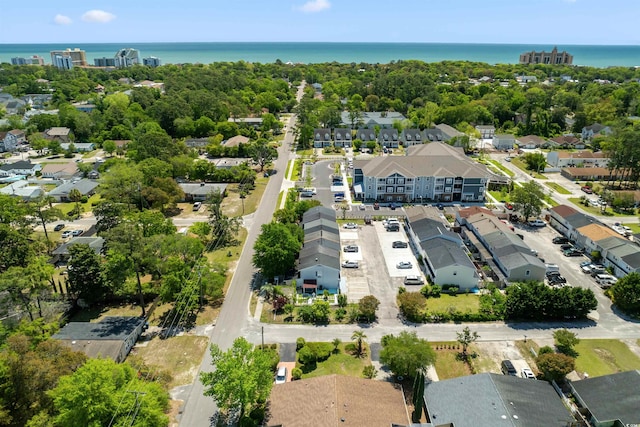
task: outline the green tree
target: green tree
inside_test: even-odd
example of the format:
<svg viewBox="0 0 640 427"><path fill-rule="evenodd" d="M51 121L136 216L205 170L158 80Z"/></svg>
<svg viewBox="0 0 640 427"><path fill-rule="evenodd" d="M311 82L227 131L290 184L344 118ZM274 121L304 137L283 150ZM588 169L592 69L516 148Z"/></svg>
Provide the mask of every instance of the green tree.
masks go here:
<svg viewBox="0 0 640 427"><path fill-rule="evenodd" d="M351 337L351 339L355 341L356 349L356 353L358 357L362 357L365 353L366 342L365 340L367 337L364 331L354 331Z"/></svg>
<svg viewBox="0 0 640 427"><path fill-rule="evenodd" d="M212 344L210 350L215 371L211 372L201 373L200 378L205 388L204 395L213 397L219 408L225 412L238 411L241 419L260 403L265 401L269 395L273 382L272 358L266 351L256 348L243 337L235 338L232 348L223 353L217 345Z"/></svg>
<svg viewBox="0 0 640 427"><path fill-rule="evenodd" d="M261 233L258 237L254 246L253 265L261 270L264 277L271 281L274 277L285 273L291 269L294 265L296 257L301 247L301 243L291 232L290 228L283 224L274 222L262 225Z"/></svg>
<svg viewBox="0 0 640 427"><path fill-rule="evenodd" d="M265 166L277 157L277 150L269 144L267 140L261 138L255 142L250 145L249 150L252 159L256 164L260 166L260 171L263 171Z"/></svg>
<svg viewBox="0 0 640 427"><path fill-rule="evenodd" d="M580 341L576 334L566 329L559 329L554 332L553 335L555 342L556 347L560 352L569 356L576 357L577 354L574 348Z"/></svg>
<svg viewBox="0 0 640 427"><path fill-rule="evenodd" d="M382 347L380 355L380 361L387 366L395 375L413 378L420 372L425 372L428 366L433 365L436 359L436 355L427 340L418 338L416 332L411 332L403 331L398 336L390 335L384 335L381 341Z"/></svg>
<svg viewBox="0 0 640 427"><path fill-rule="evenodd" d="M40 296L49 286L50 281L54 271L54 267L48 262L46 257L42 256L34 256L29 258L24 266L12 266L0 274L0 292L7 292L13 303L22 305L23 309L28 313L31 321L34 321L34 308L33 304L34 298L37 305L38 313L42 318L42 311L40 303Z"/></svg>
<svg viewBox="0 0 640 427"><path fill-rule="evenodd" d="M83 299L87 304L91 305L102 300L108 294L109 290L108 286L104 279L101 266L101 258L89 245L83 244L75 244L69 248L70 260L69 258L68 279L69 291L77 298Z"/></svg>
<svg viewBox="0 0 640 427"><path fill-rule="evenodd" d="M210 224L206 222L195 222L189 227L189 231L197 236L201 241L204 245L208 245L210 241L212 228Z"/></svg>
<svg viewBox="0 0 640 427"><path fill-rule="evenodd" d="M374 295L368 295L360 299L358 303L358 307L360 312L360 316L361 316L369 322L375 320L376 316L376 312L379 306L380 302Z"/></svg>
<svg viewBox="0 0 640 427"><path fill-rule="evenodd" d="M545 195L541 186L536 181L529 181L519 186L515 186L511 194L511 201L513 202L515 210L520 212L527 221L530 218L539 216L542 210Z"/></svg>
<svg viewBox="0 0 640 427"><path fill-rule="evenodd" d="M566 375L575 369L575 358L559 353L546 353L548 354L543 354L537 357L536 362L537 367L548 381L558 381L563 380Z"/></svg>
<svg viewBox="0 0 640 427"><path fill-rule="evenodd" d="M95 427L109 425L122 425L158 427L167 426L169 421L164 413L168 408L168 393L156 382L148 382L137 378L137 372L126 363L119 364L110 359L91 359L72 374L61 378L57 387L50 392L54 402L55 414L55 424L71 427Z"/></svg>
<svg viewBox="0 0 640 427"><path fill-rule="evenodd" d="M534 171L539 172L544 170L546 166L546 158L543 153L528 153L523 156L523 159L527 165L527 169Z"/></svg>
<svg viewBox="0 0 640 427"><path fill-rule="evenodd" d="M613 285L609 291L614 303L621 309L629 313L634 314L640 313L640 273L633 272L620 279Z"/></svg>
<svg viewBox="0 0 640 427"><path fill-rule="evenodd" d="M110 167L106 172L102 173L100 181L100 193L103 199L115 203L126 203L130 208L132 204L140 206L140 193L143 183L143 173L132 164L121 161Z"/></svg>
<svg viewBox="0 0 640 427"><path fill-rule="evenodd" d="M470 344L474 343L479 338L479 334L475 331L472 332L468 326L461 331L456 333L457 337L457 341L462 345L462 357L466 360L468 359L468 355L467 351Z"/></svg>
<svg viewBox="0 0 640 427"><path fill-rule="evenodd" d="M81 212L80 203L83 197L82 193L76 188L72 188L74 189L71 189L68 195L69 200L70 200L75 203L75 206L76 218L79 218Z"/></svg>
<svg viewBox="0 0 640 427"><path fill-rule="evenodd" d="M222 202L225 194L218 190L213 190L207 197L205 202L209 211L209 223L213 229L213 235L216 239L216 248L224 247L234 242L235 237L240 227L240 219L236 217L235 218L231 218L222 213Z"/></svg>
<svg viewBox="0 0 640 427"><path fill-rule="evenodd" d="M64 216L60 210L53 206L54 198L49 196L43 196L31 201L29 205L31 211L34 217L38 219L44 230L46 241L50 241L47 229L47 224L63 218Z"/></svg>

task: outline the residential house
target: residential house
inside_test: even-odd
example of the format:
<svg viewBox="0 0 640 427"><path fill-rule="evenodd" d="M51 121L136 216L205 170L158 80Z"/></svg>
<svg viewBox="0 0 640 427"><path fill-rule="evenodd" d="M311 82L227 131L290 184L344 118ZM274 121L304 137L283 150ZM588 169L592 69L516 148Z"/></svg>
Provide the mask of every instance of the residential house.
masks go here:
<svg viewBox="0 0 640 427"><path fill-rule="evenodd" d="M78 172L77 163L73 162L68 162L64 163L49 163L44 166L41 171L41 177L46 178L61 180L69 180Z"/></svg>
<svg viewBox="0 0 640 427"><path fill-rule="evenodd" d="M566 178L573 181L594 181L621 180L628 179L628 175L625 170L616 169L612 170L602 167L566 167L561 170L561 175Z"/></svg>
<svg viewBox="0 0 640 427"><path fill-rule="evenodd" d="M602 247L598 245L598 242L611 237L618 239L620 235L609 227L596 223L592 223L577 229L576 238L575 242L577 247L584 249L586 254L590 254L595 251L602 252ZM628 243L625 239L619 239L621 240Z"/></svg>
<svg viewBox="0 0 640 427"><path fill-rule="evenodd" d="M586 168L591 167L598 167L605 168L608 166L610 159L603 151L595 152L584 150L582 151L573 152L563 151L552 151L547 154L547 161L551 166L559 168L572 167Z"/></svg>
<svg viewBox="0 0 640 427"><path fill-rule="evenodd" d="M42 168L41 164L34 164L29 160L21 160L13 163L7 163L0 165L0 176L5 176L5 177L18 175L31 176L36 174L36 172L40 171Z"/></svg>
<svg viewBox="0 0 640 427"><path fill-rule="evenodd" d="M338 425L348 427L388 427L409 425L411 421L406 408L405 399L401 387L391 382L373 380L333 374L279 384L272 388L268 404L269 411L264 425L270 427L334 427Z"/></svg>
<svg viewBox="0 0 640 427"><path fill-rule="evenodd" d="M610 127L597 123L591 124L593 125L586 126L582 129L581 136L584 141L588 141L592 140L595 136L605 136L609 135L613 132Z"/></svg>
<svg viewBox="0 0 640 427"><path fill-rule="evenodd" d="M210 144L210 139L208 138L189 138L184 141L186 146L189 148L198 149L202 151Z"/></svg>
<svg viewBox="0 0 640 427"><path fill-rule="evenodd" d="M556 137L552 138L548 141L553 145L561 148L574 149L585 149L585 143L581 140L573 135L563 135Z"/></svg>
<svg viewBox="0 0 640 427"><path fill-rule="evenodd" d="M613 269L614 274L618 277L622 277L631 272L640 272L640 248L636 245L621 237L612 236L598 241L597 245L601 254L603 264Z"/></svg>
<svg viewBox="0 0 640 427"><path fill-rule="evenodd" d="M443 123L435 125L435 128L439 129L442 133L445 141L449 141L451 139L464 136L464 133L461 132L457 130L451 126Z"/></svg>
<svg viewBox="0 0 640 427"><path fill-rule="evenodd" d="M352 147L352 134L351 129L347 128L334 128L334 147Z"/></svg>
<svg viewBox="0 0 640 427"><path fill-rule="evenodd" d="M475 267L468 255L468 252L462 240L458 234L450 231L448 222L436 207L415 206L406 208L408 231L410 239L416 247L428 274L432 282L439 285L457 285L461 291L476 289L480 280Z"/></svg>
<svg viewBox="0 0 640 427"><path fill-rule="evenodd" d="M356 132L355 139L359 139L362 143L362 147L366 147L368 142L372 142L377 143L377 139L375 134L375 130L372 128L359 128Z"/></svg>
<svg viewBox="0 0 640 427"><path fill-rule="evenodd" d="M340 260L340 247L339 228L336 221L335 211L318 205L304 213L301 225L304 232L304 244L298 260L298 277L301 283L300 288L305 292L318 294L326 290L332 293L339 293L343 287L340 271L341 267ZM337 242L339 248L335 247Z"/></svg>
<svg viewBox="0 0 640 427"><path fill-rule="evenodd" d="M146 325L146 319L142 317L108 316L97 322L69 322L57 333L52 336L53 339L63 342L74 350L84 352L89 358L109 358L120 364L124 361L142 333Z"/></svg>
<svg viewBox="0 0 640 427"><path fill-rule="evenodd" d="M343 111L341 114L341 122L343 126L352 128L359 127L373 128L377 126L381 129L387 129L392 128L395 122L401 122L406 119L401 113L389 111L385 112L361 112L358 116L353 116L347 111Z"/></svg>
<svg viewBox="0 0 640 427"><path fill-rule="evenodd" d="M424 138L425 142L441 142L445 141L445 137L441 130L437 128L428 128L423 131L424 135Z"/></svg>
<svg viewBox="0 0 640 427"><path fill-rule="evenodd" d="M492 139L494 136L496 131L495 126L491 125L478 125L474 127L480 134L480 138L483 139Z"/></svg>
<svg viewBox="0 0 640 427"><path fill-rule="evenodd" d="M247 158L217 158L215 159L210 159L209 162L215 165L216 168L225 169L229 169L233 167L237 167L247 163Z"/></svg>
<svg viewBox="0 0 640 427"><path fill-rule="evenodd" d="M99 185L98 181L87 179L82 179L80 180L67 182L48 192L48 195L52 197L59 202L70 202L69 195L73 190L78 190L82 196L90 197L94 194L96 189Z"/></svg>
<svg viewBox="0 0 640 427"><path fill-rule="evenodd" d="M77 103L72 103L72 106L77 110L81 112L88 113L90 113L98 107L94 104L86 102L75 102Z"/></svg>
<svg viewBox="0 0 640 427"><path fill-rule="evenodd" d="M410 129L404 129L401 134L399 140L401 144L405 147L407 147L418 144L423 144L424 140L423 134L421 130L416 128Z"/></svg>
<svg viewBox="0 0 640 427"><path fill-rule="evenodd" d="M494 427L498 426L513 427L563 427L574 425L575 420L551 384L546 381L537 381L514 376L491 373L478 374L425 383L424 392L425 416L432 425L442 427Z"/></svg>
<svg viewBox="0 0 640 427"><path fill-rule="evenodd" d="M557 223L561 223L565 229L559 229L560 232L573 241L577 241L580 234L578 230L583 227L592 224L596 224L603 225L600 221L593 217L579 212L573 214L569 214L562 219L562 221L555 221ZM550 209L552 220L554 216L553 211ZM554 221L550 221L552 225L554 225Z"/></svg>
<svg viewBox="0 0 640 427"><path fill-rule="evenodd" d="M240 145L241 144L248 144L250 140L251 139L247 137L242 135L236 135L223 142L224 147L236 147Z"/></svg>
<svg viewBox="0 0 640 427"><path fill-rule="evenodd" d="M380 129L378 136L378 142L382 147L393 148L399 148L399 136L398 131L394 128L390 128L388 129Z"/></svg>
<svg viewBox="0 0 640 427"><path fill-rule="evenodd" d="M33 200L45 194L41 187L29 185L28 181L24 180L20 180L9 184L4 187L0 188L0 194L10 195L11 196L18 197L26 201Z"/></svg>
<svg viewBox="0 0 640 427"><path fill-rule="evenodd" d="M71 142L71 129L64 127L53 127L44 131L43 135L46 139L51 140L56 140L62 143L67 143Z"/></svg>
<svg viewBox="0 0 640 427"><path fill-rule="evenodd" d="M17 129L6 132L0 132L0 152L12 152L16 150L18 146L26 142L26 137L24 131Z"/></svg>
<svg viewBox="0 0 640 427"><path fill-rule="evenodd" d="M179 183L180 188L182 189L185 195L184 201L189 202L201 201L205 201L209 195L214 191L219 191L224 197L226 194L227 184L213 183Z"/></svg>
<svg viewBox="0 0 640 427"><path fill-rule="evenodd" d="M566 219L571 216L579 213L577 210L570 206L566 205L558 205L549 209L549 224L563 235L568 237L570 233L570 226Z"/></svg>
<svg viewBox="0 0 640 427"><path fill-rule="evenodd" d="M243 125L245 126L252 127L255 129L259 129L262 127L263 119L260 117L232 117L228 119L228 122L235 123L239 125Z"/></svg>
<svg viewBox="0 0 640 427"><path fill-rule="evenodd" d="M69 142L71 143L62 143L60 144L62 149L65 150L69 150L72 146L73 144L74 151L79 153L88 152L95 150L95 144L93 143L83 143L79 142L73 143Z"/></svg>
<svg viewBox="0 0 640 427"><path fill-rule="evenodd" d="M513 150L516 143L515 136L510 134L494 134L492 141L492 145L493 145L495 149L503 151Z"/></svg>
<svg viewBox="0 0 640 427"><path fill-rule="evenodd" d="M131 143L131 140L113 140L113 141L115 144L117 150L126 150L127 146Z"/></svg>
<svg viewBox="0 0 640 427"><path fill-rule="evenodd" d="M322 129L318 128L319 129L314 129L314 133L313 144L314 148L321 148L330 147L332 143L331 134L331 130L326 128Z"/></svg>
<svg viewBox="0 0 640 427"><path fill-rule="evenodd" d="M520 137L515 140L519 148L530 149L535 149L544 147L548 144L547 140L538 136L534 135L529 135Z"/></svg>
<svg viewBox="0 0 640 427"><path fill-rule="evenodd" d="M435 201L439 202L474 201L483 201L487 184L492 175L484 165L474 162L466 156L461 148L452 147L445 143L431 143L409 147L406 156L379 156L369 160L354 160L353 179L353 190L357 199L366 201L395 202Z"/></svg>
<svg viewBox="0 0 640 427"><path fill-rule="evenodd" d="M53 263L66 263L69 259L70 254L69 250L72 246L80 244L87 245L97 254L102 254L105 241L103 237L94 237L81 236L72 238L67 242L62 244L52 251Z"/></svg>
<svg viewBox="0 0 640 427"><path fill-rule="evenodd" d="M569 386L573 397L581 412L593 427L625 426L640 425L640 375L640 371L635 370L583 379L578 381L570 381Z"/></svg>
<svg viewBox="0 0 640 427"><path fill-rule="evenodd" d="M26 108L27 104L24 100L16 98L8 94L4 94L9 96L0 98L0 106L4 106L5 112L7 116L15 115L19 115L24 112L25 107Z"/></svg>
<svg viewBox="0 0 640 427"><path fill-rule="evenodd" d="M463 227L461 233L468 243L474 247L481 261L486 262L496 274L500 280L507 284L511 282L527 281L531 280L540 281L544 280L546 269L544 264L520 237L505 223L500 220L492 213L487 213L483 211L468 215L465 209L461 209L457 215L457 222Z"/></svg>

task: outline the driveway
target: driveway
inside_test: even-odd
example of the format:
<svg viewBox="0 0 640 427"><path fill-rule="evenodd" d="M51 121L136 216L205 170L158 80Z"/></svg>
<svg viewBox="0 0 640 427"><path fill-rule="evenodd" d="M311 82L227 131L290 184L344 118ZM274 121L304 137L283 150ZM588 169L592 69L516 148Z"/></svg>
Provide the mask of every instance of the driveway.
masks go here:
<svg viewBox="0 0 640 427"><path fill-rule="evenodd" d="M417 261L409 245L407 248L392 248L393 241L399 241L408 242L408 239L402 226L398 232L387 231L381 222L375 221L373 224L378 236L381 252L383 253L386 265L389 272L389 276L393 278L403 278L408 275L416 275L421 276L421 272ZM407 262L411 262L412 267L408 269L400 269L395 266L400 262Z"/></svg>

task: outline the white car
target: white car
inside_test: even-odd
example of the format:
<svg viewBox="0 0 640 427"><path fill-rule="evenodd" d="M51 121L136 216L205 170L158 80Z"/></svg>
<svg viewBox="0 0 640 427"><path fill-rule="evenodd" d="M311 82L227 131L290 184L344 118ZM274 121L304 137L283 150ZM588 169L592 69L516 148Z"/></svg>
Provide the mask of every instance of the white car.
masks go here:
<svg viewBox="0 0 640 427"><path fill-rule="evenodd" d="M287 371L286 367L280 367L277 372L275 380L275 384L282 384L286 383L287 375Z"/></svg>
<svg viewBox="0 0 640 427"><path fill-rule="evenodd" d="M523 368L521 372L521 376L522 378L531 379L537 379L531 370L532 369L527 368Z"/></svg>
<svg viewBox="0 0 640 427"><path fill-rule="evenodd" d="M355 261L350 260L343 262L342 265L343 268L359 268L359 266L358 261Z"/></svg>
<svg viewBox="0 0 640 427"><path fill-rule="evenodd" d="M547 223L540 219L535 219L537 220L529 221L528 224L529 226L534 227L545 227Z"/></svg>
<svg viewBox="0 0 640 427"><path fill-rule="evenodd" d="M412 263L408 261L402 261L404 262L400 262L395 266L399 269L411 269L412 267Z"/></svg>
<svg viewBox="0 0 640 427"><path fill-rule="evenodd" d="M344 229L358 229L358 225L355 223L345 223L343 226Z"/></svg>

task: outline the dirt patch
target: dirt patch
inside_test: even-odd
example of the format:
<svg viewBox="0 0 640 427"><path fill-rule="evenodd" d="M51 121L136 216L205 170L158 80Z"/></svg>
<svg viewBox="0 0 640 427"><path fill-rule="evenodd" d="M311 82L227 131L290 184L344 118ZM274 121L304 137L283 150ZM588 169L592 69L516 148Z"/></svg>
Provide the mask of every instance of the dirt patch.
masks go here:
<svg viewBox="0 0 640 427"><path fill-rule="evenodd" d="M167 414L169 417L169 427L178 427L179 422L176 417L179 415L180 408L185 402L181 400L169 400L169 410Z"/></svg>
<svg viewBox="0 0 640 427"><path fill-rule="evenodd" d="M491 342L476 342L470 349L470 351L475 351L479 354L472 362L477 373L484 373L488 372L497 373L501 373L501 369L500 365L501 361L505 359L516 360L523 359L523 357L513 341L495 341Z"/></svg>

